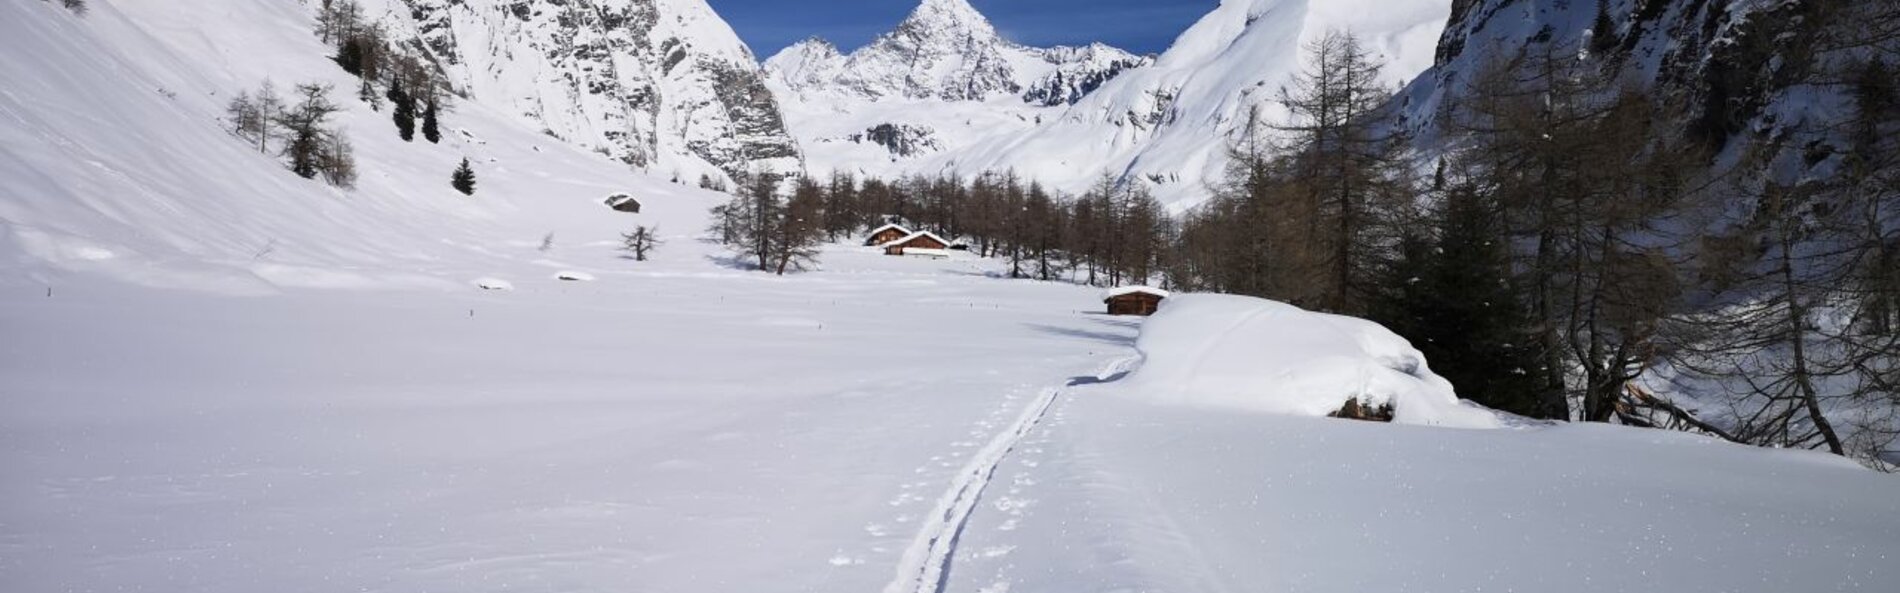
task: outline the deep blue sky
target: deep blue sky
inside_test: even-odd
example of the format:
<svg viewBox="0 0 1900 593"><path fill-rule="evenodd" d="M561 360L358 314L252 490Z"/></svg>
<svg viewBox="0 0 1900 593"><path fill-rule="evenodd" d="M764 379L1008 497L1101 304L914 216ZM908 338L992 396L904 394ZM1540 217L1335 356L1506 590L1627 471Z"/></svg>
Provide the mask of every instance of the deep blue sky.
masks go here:
<svg viewBox="0 0 1900 593"><path fill-rule="evenodd" d="M970 0L972 5L989 17L1006 38L1033 46L1074 45L1100 41L1137 53L1160 53L1184 30L1216 6L1219 0ZM716 11L726 19L762 60L784 47L815 34L827 38L847 52L891 29L913 10L920 0L707 0Z"/></svg>

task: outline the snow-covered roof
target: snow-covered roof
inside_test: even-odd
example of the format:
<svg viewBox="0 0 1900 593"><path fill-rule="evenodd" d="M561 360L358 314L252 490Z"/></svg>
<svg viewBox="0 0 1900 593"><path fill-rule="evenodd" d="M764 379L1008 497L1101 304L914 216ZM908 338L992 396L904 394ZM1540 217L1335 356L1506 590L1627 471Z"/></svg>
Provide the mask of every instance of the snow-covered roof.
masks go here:
<svg viewBox="0 0 1900 593"><path fill-rule="evenodd" d="M907 228L899 224L893 223L889 223L870 231L868 234L874 236L887 230L898 230L908 235L912 232Z"/></svg>
<svg viewBox="0 0 1900 593"><path fill-rule="evenodd" d="M928 237L946 246L953 244L929 231L917 231L903 237L878 246L885 247L895 245L899 245L921 238Z"/></svg>
<svg viewBox="0 0 1900 593"><path fill-rule="evenodd" d="M1139 293L1153 294L1162 298L1167 298L1171 295L1168 291L1148 286L1140 285L1116 288L1106 291L1103 298L1106 300L1125 295Z"/></svg>

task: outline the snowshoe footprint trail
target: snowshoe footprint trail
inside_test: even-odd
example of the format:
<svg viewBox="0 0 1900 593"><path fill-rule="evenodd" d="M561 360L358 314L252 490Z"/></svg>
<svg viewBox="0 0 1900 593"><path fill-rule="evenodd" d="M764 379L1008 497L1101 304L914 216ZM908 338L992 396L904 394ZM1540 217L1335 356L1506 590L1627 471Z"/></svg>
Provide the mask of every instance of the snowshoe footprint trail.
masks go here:
<svg viewBox="0 0 1900 593"><path fill-rule="evenodd" d="M1048 412L1063 391L1059 386L1042 389L1023 409L1017 419L981 448L957 474L900 558L894 580L883 589L884 593L942 593L949 580L950 569L963 531L1000 464L1025 436L1031 432ZM1110 380L1127 369L1136 359L1126 358L1109 363L1097 376L1097 380Z"/></svg>

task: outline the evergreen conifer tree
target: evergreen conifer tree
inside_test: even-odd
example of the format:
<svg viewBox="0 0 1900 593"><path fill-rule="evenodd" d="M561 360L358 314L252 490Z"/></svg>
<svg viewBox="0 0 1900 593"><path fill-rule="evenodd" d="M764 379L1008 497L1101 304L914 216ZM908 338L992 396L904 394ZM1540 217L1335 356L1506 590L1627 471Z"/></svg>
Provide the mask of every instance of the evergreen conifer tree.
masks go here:
<svg viewBox="0 0 1900 593"><path fill-rule="evenodd" d="M464 158L452 175L452 187L466 195L473 195L476 188L476 177L467 158Z"/></svg>
<svg viewBox="0 0 1900 593"><path fill-rule="evenodd" d="M1510 281L1510 256L1504 230L1487 198L1469 185L1450 188L1435 221L1435 238L1412 232L1401 241L1396 259L1385 268L1384 288L1372 307L1375 318L1412 342L1430 363L1434 372L1452 382L1461 397L1495 408L1535 418L1555 418L1563 411L1546 409L1542 404L1541 360L1520 291Z"/></svg>
<svg viewBox="0 0 1900 593"><path fill-rule="evenodd" d="M398 129L400 137L405 141L413 141L416 124L415 100L404 90L400 77L392 79L388 93L388 97L392 104L392 117Z"/></svg>
<svg viewBox="0 0 1900 593"><path fill-rule="evenodd" d="M1599 54L1606 53L1615 48L1619 40L1615 32L1615 24L1608 11L1608 0L1599 0L1591 31L1591 52Z"/></svg>
<svg viewBox="0 0 1900 593"><path fill-rule="evenodd" d="M438 118L438 101L431 100L427 104L426 108L423 113L422 133L425 139L431 143L439 143L441 139Z"/></svg>

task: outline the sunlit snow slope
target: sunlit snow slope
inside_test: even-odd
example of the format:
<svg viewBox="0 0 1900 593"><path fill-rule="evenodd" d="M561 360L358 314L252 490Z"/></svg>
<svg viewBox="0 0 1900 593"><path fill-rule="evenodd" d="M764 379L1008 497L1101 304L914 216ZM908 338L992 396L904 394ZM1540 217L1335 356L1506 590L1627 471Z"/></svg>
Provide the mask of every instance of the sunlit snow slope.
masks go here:
<svg viewBox="0 0 1900 593"><path fill-rule="evenodd" d="M142 1L96 2L83 20L40 0L0 0L0 197L0 256L13 280L57 278L69 273L99 274L148 285L258 294L287 286L361 287L457 283L484 272L491 261L515 259L510 242L533 245L548 233L611 239L633 221L600 216L605 195L630 190L648 204L649 220L678 233L694 233L710 195L633 174L621 162L572 148L478 102L462 102L443 118L443 143L401 142L388 116L355 99L355 81L325 58L330 52L313 36L310 9L297 3L218 0L183 3ZM232 95L268 80L285 94L294 83L319 82L336 86L333 99L346 108L336 120L354 144L361 178L355 191L339 191L289 173L275 155L261 154L223 130L224 105ZM473 198L452 191L448 174L464 156L473 162L480 188Z"/></svg>
<svg viewBox="0 0 1900 593"><path fill-rule="evenodd" d="M1552 427L1499 418L1500 430L1371 424L1312 417L1307 406L1257 405L1283 384L1264 374L1321 370L1348 388L1359 365L1193 358L1200 340L1164 330L1137 340L1141 320L1104 316L1096 289L1001 278L1002 264L960 253L944 260L897 258L852 243L826 246L821 269L781 278L741 269L717 246L698 239L717 195L630 174L621 162L554 142L515 116L466 103L448 118L444 144L401 143L388 119L339 92L364 178L348 193L298 178L221 131L217 118L228 93L262 81L349 83L310 36L307 9L291 2L94 0L84 20L41 0L0 0L0 590L242 593L604 591L676 592L1473 591L1741 593L1900 591L1900 482L1819 453L1758 450L1681 434L1603 426ZM1354 322L1322 341L1274 342L1297 332L1188 311L1186 333L1223 334L1222 344L1316 361L1361 361L1429 380L1390 333ZM649 262L628 261L615 247L621 231L656 224L667 241ZM1202 367L1257 388L1228 394L1223 381L1141 388ZM447 173L465 155L481 176L473 198L449 190ZM610 212L600 200L623 190L643 201L639 215Z"/></svg>

